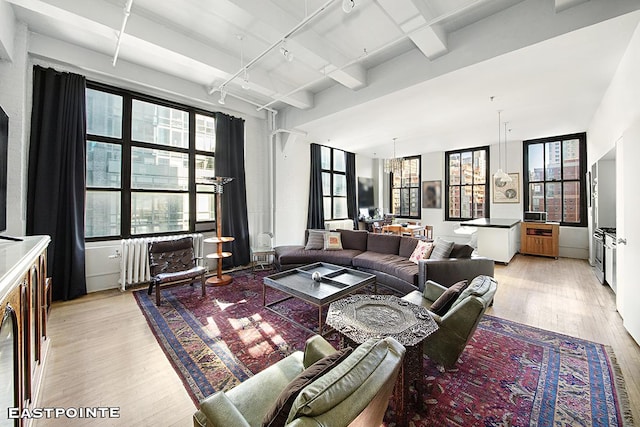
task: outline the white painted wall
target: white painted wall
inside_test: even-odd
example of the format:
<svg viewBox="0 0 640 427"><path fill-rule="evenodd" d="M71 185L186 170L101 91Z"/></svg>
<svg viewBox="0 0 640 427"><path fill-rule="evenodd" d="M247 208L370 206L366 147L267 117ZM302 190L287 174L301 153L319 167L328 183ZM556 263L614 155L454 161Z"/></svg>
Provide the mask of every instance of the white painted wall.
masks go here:
<svg viewBox="0 0 640 427"><path fill-rule="evenodd" d="M637 170L637 149L632 148L638 146L640 133L640 80L636 77L640 75L640 25L635 31L613 79L588 129L589 165L593 164L608 152L616 147L616 141L624 141L624 152L619 145L616 157L616 208L617 214L616 225L619 237L628 239L630 253L626 254L627 248L623 245L618 245L617 273L617 285L618 291L616 295L618 311L625 320L625 326L633 335L636 341L640 342L640 316L636 315L640 307L640 294L634 264L640 235L634 225L640 205L640 200L637 196L637 191L625 191L633 189L633 181L624 177L638 175L628 172Z"/></svg>
<svg viewBox="0 0 640 427"><path fill-rule="evenodd" d="M275 209L274 213L275 225L274 245L280 245L303 244L307 220L309 189L310 163L310 141L304 138L297 138L282 145L282 136L277 136L273 146L275 163Z"/></svg>
<svg viewBox="0 0 640 427"><path fill-rule="evenodd" d="M588 164L592 165L615 147L615 142L621 138L623 134L640 115L640 104L638 100L640 96L640 82L637 77L640 73L640 25L635 31L608 89L588 128Z"/></svg>
<svg viewBox="0 0 640 427"><path fill-rule="evenodd" d="M8 175L7 182L7 231L1 234L13 236L23 236L26 228L26 207L27 179L26 166L28 159L28 144L30 107L27 101L30 97L31 91L31 79L27 71L27 56L28 32L25 24L16 24L13 42L13 59L9 61L0 61L0 104L9 117ZM0 5L3 9L7 5Z"/></svg>

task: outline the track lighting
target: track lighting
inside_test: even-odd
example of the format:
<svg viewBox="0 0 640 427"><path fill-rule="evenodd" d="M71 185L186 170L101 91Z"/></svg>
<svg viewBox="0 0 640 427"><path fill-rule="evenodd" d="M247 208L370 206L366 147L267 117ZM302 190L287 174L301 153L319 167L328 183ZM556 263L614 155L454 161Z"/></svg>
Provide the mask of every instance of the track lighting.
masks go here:
<svg viewBox="0 0 640 427"><path fill-rule="evenodd" d="M355 5L355 1L353 0L343 0L342 3L342 8L345 13L349 13L354 9Z"/></svg>
<svg viewBox="0 0 640 427"><path fill-rule="evenodd" d="M220 97L218 101L219 104L223 105L225 104L225 100L227 93L224 89L221 89L220 93Z"/></svg>
<svg viewBox="0 0 640 427"><path fill-rule="evenodd" d="M285 58L288 62L292 62L294 58L294 54L286 48L287 47L283 44L280 48L280 51L281 53Z"/></svg>

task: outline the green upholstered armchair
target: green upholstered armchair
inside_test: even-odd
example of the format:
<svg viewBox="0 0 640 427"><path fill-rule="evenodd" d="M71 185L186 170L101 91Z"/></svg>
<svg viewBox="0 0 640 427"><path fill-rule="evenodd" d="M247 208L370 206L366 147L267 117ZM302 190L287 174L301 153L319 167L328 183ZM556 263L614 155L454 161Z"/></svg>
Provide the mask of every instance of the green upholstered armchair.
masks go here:
<svg viewBox="0 0 640 427"><path fill-rule="evenodd" d="M406 349L393 338L369 340L359 346L329 370L304 387L297 395L289 411L285 425L289 427L318 426L374 426L381 425ZM304 352L297 351L226 392L218 392L204 399L200 404L200 409L193 416L195 426L237 427L246 426L261 426L265 416L272 408L283 390L300 374L316 362L337 351L323 338L317 335L307 341Z"/></svg>
<svg viewBox="0 0 640 427"><path fill-rule="evenodd" d="M497 283L493 277L481 275L473 279L469 285L457 298L447 312L440 316L430 311L438 326L438 330L425 339L423 346L424 353L434 362L447 368L454 366L476 329L482 316L493 299L497 288ZM406 295L403 299L430 309L432 304L448 289L432 281L426 281L424 292L414 291Z"/></svg>

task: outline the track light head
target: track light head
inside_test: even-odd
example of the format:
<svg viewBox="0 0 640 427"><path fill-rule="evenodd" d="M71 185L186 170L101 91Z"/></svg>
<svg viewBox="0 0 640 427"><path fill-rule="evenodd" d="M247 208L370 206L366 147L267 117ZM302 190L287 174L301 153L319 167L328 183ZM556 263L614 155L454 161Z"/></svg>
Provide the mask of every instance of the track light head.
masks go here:
<svg viewBox="0 0 640 427"><path fill-rule="evenodd" d="M355 7L355 1L353 0L343 0L342 3L342 8L345 14L346 13L350 13Z"/></svg>
<svg viewBox="0 0 640 427"><path fill-rule="evenodd" d="M294 58L294 54L285 47L285 45L283 45L280 47L280 51L281 53L285 58L288 62L292 62Z"/></svg>
<svg viewBox="0 0 640 427"><path fill-rule="evenodd" d="M222 105L225 105L225 100L227 93L224 89L221 89L220 96L218 103Z"/></svg>

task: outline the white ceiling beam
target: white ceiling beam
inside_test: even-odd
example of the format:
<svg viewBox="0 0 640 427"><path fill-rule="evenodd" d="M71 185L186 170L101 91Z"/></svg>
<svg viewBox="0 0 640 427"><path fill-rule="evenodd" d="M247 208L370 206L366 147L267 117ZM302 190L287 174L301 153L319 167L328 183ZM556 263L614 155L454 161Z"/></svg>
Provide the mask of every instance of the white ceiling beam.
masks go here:
<svg viewBox="0 0 640 427"><path fill-rule="evenodd" d="M136 58L134 54L129 54L128 47L143 46L145 51L167 58L168 62L174 61L186 65L191 64L202 73L204 68L208 69L210 77L223 80L235 73L239 67L238 59L224 51L212 47L172 29L165 27L159 32L157 22L135 14L135 5L129 19L126 32L123 36L120 57L135 62L146 58ZM115 49L116 40L123 12L121 8L107 2L91 2L91 7L83 7L83 3L72 0L51 0L47 2L39 0L8 0L13 4L39 14L59 20L62 24L77 28L113 40L113 44L106 49ZM251 72L251 89L259 95L275 99L292 90L293 86L279 82L276 89L272 87L274 79L269 73L257 67ZM313 97L311 93L301 91L281 99L281 101L297 108L305 109L313 107Z"/></svg>
<svg viewBox="0 0 640 427"><path fill-rule="evenodd" d="M316 71L323 73L337 82L351 89L358 89L366 85L366 70L359 64L333 72L353 59L342 53L338 47L334 46L314 31L311 23L306 29L295 34L288 41L288 47L295 55L296 61L300 61ZM272 2L267 2L263 0L227 0L227 2L243 9L244 13L251 16L253 21L261 24L254 27L252 32L261 37L267 44L271 44L302 21L287 11L278 7Z"/></svg>
<svg viewBox="0 0 640 427"><path fill-rule="evenodd" d="M13 10L10 5L3 0L0 0L0 60L5 59L11 61L13 60L14 48L15 18Z"/></svg>
<svg viewBox="0 0 640 427"><path fill-rule="evenodd" d="M420 85L436 78L507 53L538 44L542 42L640 9L640 3L636 0L616 0L615 6L608 0L590 0L572 9L570 13L553 13L554 3L537 0L523 0L514 7L507 8L449 34L456 47L437 61L429 62L421 52L411 51L368 70L368 86L355 93L338 86L327 89L316 95L316 108L303 111L288 108L277 116L288 127L306 130L316 122L320 122L324 117L343 116L362 106L386 97L391 93L407 90L416 85ZM505 38L505 33L513 36ZM384 105L392 105L387 101Z"/></svg>
<svg viewBox="0 0 640 427"><path fill-rule="evenodd" d="M378 2L387 14L412 41L426 57L432 60L448 52L447 39L446 33L439 24L427 25L434 17L423 6L423 2L419 4L411 0L378 0Z"/></svg>
<svg viewBox="0 0 640 427"><path fill-rule="evenodd" d="M225 106L218 105L218 97L210 97L201 85L166 73L161 71L130 62L120 57L117 68L111 65L112 58L110 53L101 53L39 34L31 33L29 39L29 53L33 58L46 64L61 64L63 71L75 72L85 75L88 79L140 92L181 103L185 103L209 111L224 111L237 112L261 119L266 119L265 111L258 112L254 106L227 96Z"/></svg>
<svg viewBox="0 0 640 427"><path fill-rule="evenodd" d="M555 13L559 13L565 10L586 2L590 0L555 0Z"/></svg>

